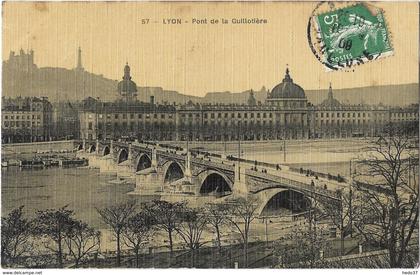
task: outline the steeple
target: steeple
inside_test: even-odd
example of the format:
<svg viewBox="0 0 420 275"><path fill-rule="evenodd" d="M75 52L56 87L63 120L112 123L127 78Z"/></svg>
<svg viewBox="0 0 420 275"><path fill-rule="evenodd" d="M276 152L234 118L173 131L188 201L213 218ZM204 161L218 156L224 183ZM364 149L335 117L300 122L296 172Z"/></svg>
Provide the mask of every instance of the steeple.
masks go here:
<svg viewBox="0 0 420 275"><path fill-rule="evenodd" d="M81 70L83 70L82 61L81 53L81 49L79 45L78 52L78 58L77 65L76 69Z"/></svg>
<svg viewBox="0 0 420 275"><path fill-rule="evenodd" d="M333 99L333 94L332 90L331 81L329 85L328 99L331 100Z"/></svg>
<svg viewBox="0 0 420 275"><path fill-rule="evenodd" d="M256 104L256 99L255 99L253 90L251 89L248 100L247 102L249 106L255 106Z"/></svg>
<svg viewBox="0 0 420 275"><path fill-rule="evenodd" d="M326 99L319 105L321 106L330 108L333 107L340 107L341 105L341 104L338 100L333 97L333 94L331 82L330 81L328 95L327 99Z"/></svg>

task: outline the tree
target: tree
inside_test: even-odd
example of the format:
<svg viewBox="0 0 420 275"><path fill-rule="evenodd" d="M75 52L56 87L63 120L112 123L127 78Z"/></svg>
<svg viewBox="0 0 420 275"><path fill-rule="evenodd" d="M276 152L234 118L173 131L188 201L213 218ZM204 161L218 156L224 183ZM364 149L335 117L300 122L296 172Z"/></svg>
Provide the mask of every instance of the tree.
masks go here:
<svg viewBox="0 0 420 275"><path fill-rule="evenodd" d="M139 254L140 250L145 243L150 239L153 234L153 218L144 210L129 218L127 225L123 231L124 241L127 246L133 249L136 259L136 267L139 267Z"/></svg>
<svg viewBox="0 0 420 275"><path fill-rule="evenodd" d="M135 201L127 201L129 202L122 203L101 209L96 209L99 214L104 222L111 227L113 235L115 236L117 243L116 242L117 254L117 266L120 266L121 262L121 238L122 234L128 223L129 218L134 214L136 208Z"/></svg>
<svg viewBox="0 0 420 275"><path fill-rule="evenodd" d="M368 156L364 159L360 159L356 185L362 196L363 203L360 216L355 223L356 228L363 236L366 241L387 248L389 256L389 266L393 268L406 266L408 249L414 232L417 226L419 211L419 188L417 180L418 160L418 143L416 139L412 139L408 134L411 130L393 125L387 127L383 135L377 140L372 142L366 149Z"/></svg>
<svg viewBox="0 0 420 275"><path fill-rule="evenodd" d="M340 230L341 251L341 255L344 255L344 241L347 234L352 231L352 226L354 215L358 211L357 207L356 194L351 188L347 193L343 190L337 190L340 199L340 203L337 207L337 205L326 200L322 205L322 212L328 216L336 228Z"/></svg>
<svg viewBox="0 0 420 275"><path fill-rule="evenodd" d="M182 212L185 207L185 202L181 202L173 203L165 201L153 200L151 204L149 204L146 208L152 218L153 216L155 220L154 223L156 227L165 231L168 233L170 250L171 254L173 251L173 233L176 229L179 223L179 213Z"/></svg>
<svg viewBox="0 0 420 275"><path fill-rule="evenodd" d="M67 205L63 207L58 209L49 209L37 212L37 216L35 220L35 224L34 226L36 234L41 236L47 238L46 242L44 243L45 247L51 251L56 254L58 266L63 268L63 245L68 231L74 223L73 217L74 213L72 210L68 210ZM53 243L55 246L50 245Z"/></svg>
<svg viewBox="0 0 420 275"><path fill-rule="evenodd" d="M76 268L78 267L82 259L86 257L90 253L99 250L100 246L100 232L89 226L85 223L75 219L68 229L66 233L65 243L66 243L70 256L74 259Z"/></svg>
<svg viewBox="0 0 420 275"><path fill-rule="evenodd" d="M284 245L284 241L279 242L278 244L274 246L274 254L280 258L280 265L283 267L293 267L306 268L308 267L313 268L318 266L322 262L321 251L326 251L329 247L326 242L326 240L323 236L322 232L313 230L309 230L309 228L302 228L290 234L288 243Z"/></svg>
<svg viewBox="0 0 420 275"><path fill-rule="evenodd" d="M192 255L191 254L192 268L195 264L195 250L201 246L200 241L202 233L205 228L207 221L207 217L201 213L203 212L196 209L187 208L182 209L184 210L178 213L180 222L175 229L184 241L189 248Z"/></svg>
<svg viewBox="0 0 420 275"><path fill-rule="evenodd" d="M226 224L226 216L228 212L228 207L224 204L209 204L206 209L207 217L208 222L215 228L216 234L217 242L219 253L221 253L221 243L220 232L220 228L225 222Z"/></svg>
<svg viewBox="0 0 420 275"><path fill-rule="evenodd" d="M32 222L23 216L23 210L24 206L20 206L9 213L6 217L2 217L1 228L1 251L2 265L14 264L20 256L27 252L31 250L32 246L30 242L32 231Z"/></svg>
<svg viewBox="0 0 420 275"><path fill-rule="evenodd" d="M243 247L245 267L249 266L248 265L248 251L249 231L251 222L256 218L256 212L258 205L255 198L249 197L247 198L238 198L233 200L229 202L229 213L226 217L229 222L237 229L241 236L243 243Z"/></svg>

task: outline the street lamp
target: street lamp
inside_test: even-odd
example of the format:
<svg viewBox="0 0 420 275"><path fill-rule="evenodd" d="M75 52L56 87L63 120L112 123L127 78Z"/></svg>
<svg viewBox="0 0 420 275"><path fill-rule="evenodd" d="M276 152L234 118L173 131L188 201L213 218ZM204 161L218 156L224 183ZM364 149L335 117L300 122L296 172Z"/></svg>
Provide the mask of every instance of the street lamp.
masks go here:
<svg viewBox="0 0 420 275"><path fill-rule="evenodd" d="M242 122L238 121L238 162L241 157L241 147L240 149L241 143L241 139L240 135L241 129L241 123Z"/></svg>
<svg viewBox="0 0 420 275"><path fill-rule="evenodd" d="M284 137L283 142L283 162L286 163L286 140Z"/></svg>
<svg viewBox="0 0 420 275"><path fill-rule="evenodd" d="M353 198L352 189L353 180L352 167L352 160L357 160L353 158L349 160L349 173L350 171L349 180L349 207L349 216L350 222L349 220L350 228L350 236L353 237L353 232L352 227L353 221L352 202Z"/></svg>

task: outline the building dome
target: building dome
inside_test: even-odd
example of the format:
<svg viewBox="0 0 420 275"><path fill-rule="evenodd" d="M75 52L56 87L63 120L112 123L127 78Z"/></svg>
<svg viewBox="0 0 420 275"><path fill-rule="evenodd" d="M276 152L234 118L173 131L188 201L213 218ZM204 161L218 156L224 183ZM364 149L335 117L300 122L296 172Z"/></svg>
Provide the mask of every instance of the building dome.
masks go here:
<svg viewBox="0 0 420 275"><path fill-rule="evenodd" d="M282 82L273 88L271 92L268 96L269 99L273 99L292 98L302 98L302 99L306 98L304 91L299 85L295 84L289 74L289 69L287 68L286 70L286 74Z"/></svg>
<svg viewBox="0 0 420 275"><path fill-rule="evenodd" d="M131 80L130 72L130 68L128 64L129 63L127 63L124 68L124 73L123 80L118 83L117 89L120 96L132 98L137 96L137 86L135 82Z"/></svg>

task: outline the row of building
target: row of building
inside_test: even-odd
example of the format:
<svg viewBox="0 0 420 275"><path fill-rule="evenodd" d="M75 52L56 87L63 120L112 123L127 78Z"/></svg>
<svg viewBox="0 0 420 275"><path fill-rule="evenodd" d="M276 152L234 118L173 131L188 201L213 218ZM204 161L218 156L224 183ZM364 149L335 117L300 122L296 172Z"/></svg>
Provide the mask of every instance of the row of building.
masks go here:
<svg viewBox="0 0 420 275"><path fill-rule="evenodd" d="M41 141L48 140L52 135L51 131L52 129L52 104L45 98L23 98L20 97L12 99L2 98L2 143Z"/></svg>
<svg viewBox="0 0 420 275"><path fill-rule="evenodd" d="M8 98L2 97L2 112L1 116L2 130L1 135L2 139L2 143L16 143L29 142L46 141L79 138L80 130L80 126L78 112L79 109L78 104L72 104L68 102L61 102L52 104L46 97L39 98L37 97L24 97Z"/></svg>
<svg viewBox="0 0 420 275"><path fill-rule="evenodd" d="M386 124L405 122L418 124L419 114L418 105L399 108L382 106L358 105L348 105L342 104L334 98L331 84L329 88L328 98L319 105L315 106L308 102L304 90L298 85L294 83L287 68L283 81L268 92L266 102L257 104L252 90L247 104L238 105L232 104L195 104L191 102L181 105L165 105L155 104L153 96L148 103L136 101L137 92L136 85L131 79L128 63L124 69L123 80L119 82L118 87L119 100L112 102L104 102L91 98L85 100L79 116L80 122L80 134L81 138L89 139L116 138L123 136L137 138L143 140L233 140L240 138L244 140L303 139L316 138L339 138L369 136L377 136Z"/></svg>
<svg viewBox="0 0 420 275"><path fill-rule="evenodd" d="M137 85L130 77L130 68L127 63L124 69L124 75L117 87L119 99L113 102L106 102L89 97L78 104L62 103L52 104L45 98L28 98L2 99L2 143L17 142L40 141L68 138L97 139L112 139L124 137L145 140L205 140L209 141L250 140L300 139L361 137L378 135L388 123L411 123L418 126L419 116L418 104L401 108L378 105L353 105L343 104L334 98L332 87L329 87L328 97L320 104L315 106L309 102L302 87L294 83L287 68L283 81L268 92L265 103L256 102L253 92L251 91L247 104L195 104L191 101L182 105L156 104L152 95L150 102L141 102L137 100Z"/></svg>

